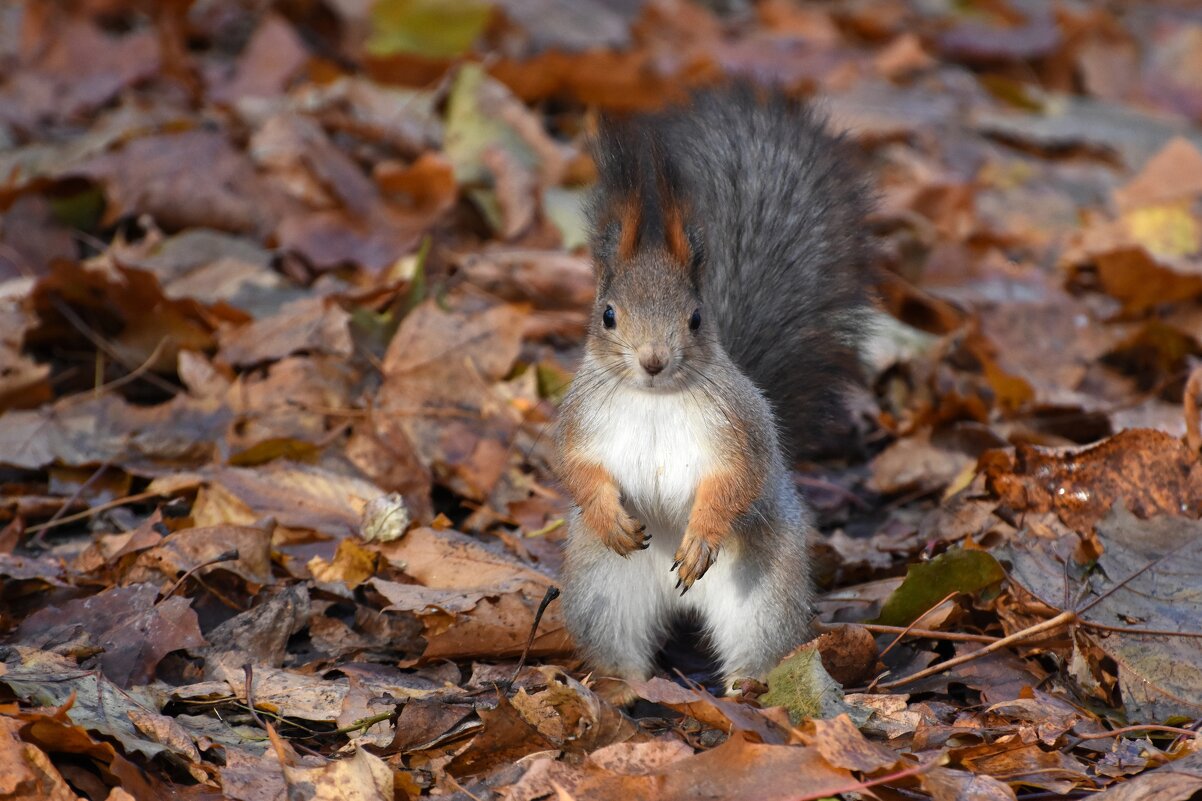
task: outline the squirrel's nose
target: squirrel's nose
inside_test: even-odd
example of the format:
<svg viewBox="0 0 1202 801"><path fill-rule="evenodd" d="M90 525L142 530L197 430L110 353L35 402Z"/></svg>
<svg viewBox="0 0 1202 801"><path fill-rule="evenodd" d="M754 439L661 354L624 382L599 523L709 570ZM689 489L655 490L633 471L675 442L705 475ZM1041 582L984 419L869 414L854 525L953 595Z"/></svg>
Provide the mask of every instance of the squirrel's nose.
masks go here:
<svg viewBox="0 0 1202 801"><path fill-rule="evenodd" d="M640 363L644 370L652 376L659 374L665 368L665 362L661 355L657 353L646 354L640 357Z"/></svg>

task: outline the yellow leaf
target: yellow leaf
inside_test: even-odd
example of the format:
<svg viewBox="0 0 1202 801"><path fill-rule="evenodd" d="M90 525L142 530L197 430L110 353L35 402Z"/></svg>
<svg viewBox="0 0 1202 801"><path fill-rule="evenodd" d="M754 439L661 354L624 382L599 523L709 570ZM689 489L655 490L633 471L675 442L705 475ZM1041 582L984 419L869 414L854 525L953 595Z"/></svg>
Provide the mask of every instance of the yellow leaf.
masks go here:
<svg viewBox="0 0 1202 801"><path fill-rule="evenodd" d="M332 562L327 562L319 557L314 557L307 565L315 580L322 582L340 581L353 589L375 574L377 554L364 548L351 539L345 539L340 542Z"/></svg>
<svg viewBox="0 0 1202 801"><path fill-rule="evenodd" d="M1195 253L1202 247L1202 231L1197 220L1191 212L1187 200L1171 203L1159 204L1131 210L1124 215L1124 220L1131 235L1142 245L1153 254L1164 257L1180 257Z"/></svg>

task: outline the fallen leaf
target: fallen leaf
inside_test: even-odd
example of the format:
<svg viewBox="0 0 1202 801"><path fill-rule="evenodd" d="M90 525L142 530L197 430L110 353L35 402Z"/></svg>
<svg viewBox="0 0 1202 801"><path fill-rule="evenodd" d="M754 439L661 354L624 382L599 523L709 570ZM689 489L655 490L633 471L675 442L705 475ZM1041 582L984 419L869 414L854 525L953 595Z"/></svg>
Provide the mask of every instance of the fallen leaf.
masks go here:
<svg viewBox="0 0 1202 801"><path fill-rule="evenodd" d="M933 801L1015 801L1016 797L1015 792L1006 784L993 777L940 767L936 767L920 775L920 781L924 790L930 793Z"/></svg>
<svg viewBox="0 0 1202 801"><path fill-rule="evenodd" d="M351 757L337 760L328 760L322 765L313 767L283 764L284 783L291 798L303 793L305 798L315 801L391 801L394 797L393 772L383 760L360 748Z"/></svg>
<svg viewBox="0 0 1202 801"><path fill-rule="evenodd" d="M249 158L233 146L223 133L211 129L137 137L118 150L97 156L75 167L71 173L97 181L104 187L107 199L105 222L111 224L124 215L149 214L163 227L170 230L199 227L265 236L273 230L275 218L289 210L288 202L262 181ZM195 164L205 164L204 171L195 171Z"/></svg>
<svg viewBox="0 0 1202 801"><path fill-rule="evenodd" d="M1193 636L1174 636L1173 632L1199 633L1197 622L1202 612L1191 592L1202 572L1202 523L1192 519L1162 515L1141 521L1120 502L1094 527L1102 550L1093 572L1072 564L1066 577L1063 559L1048 553L1051 543L1034 539L1009 546L1006 556L1013 564L1011 578L1051 608L1059 608L1067 591L1076 599L1082 625L1078 633L1116 661L1126 714L1132 722L1160 723L1177 717L1194 718L1202 711L1202 641ZM1076 588L1079 581L1090 589L1085 595ZM1090 623L1107 628L1091 630Z"/></svg>
<svg viewBox="0 0 1202 801"><path fill-rule="evenodd" d="M256 585L264 585L272 582L270 555L271 531L263 527L227 525L189 528L174 532L152 547L141 551L125 576L126 580L176 579L182 574L195 569L198 575L204 576L214 571L226 571ZM233 556L217 562L212 561L222 556Z"/></svg>
<svg viewBox="0 0 1202 801"><path fill-rule="evenodd" d="M442 482L468 497L482 499L494 487L509 462L511 438L521 416L493 386L509 371L520 347L524 313L514 306L499 305L476 315L442 311L435 302L425 302L407 316L391 342L383 364L385 378L377 397L376 431L386 441L394 436L411 443L424 464L431 466Z"/></svg>
<svg viewBox="0 0 1202 801"><path fill-rule="evenodd" d="M43 751L21 739L20 734L21 725L16 721L6 717L0 717L0 763L7 766L5 774L0 780L0 797L13 801L74 801L77 797Z"/></svg>
<svg viewBox="0 0 1202 801"><path fill-rule="evenodd" d="M499 696L496 707L492 709L477 709L483 728L467 748L458 754L447 766L454 775L467 776L486 772L502 764L515 762L529 754L553 749L555 744L523 717L520 711L503 696Z"/></svg>
<svg viewBox="0 0 1202 801"><path fill-rule="evenodd" d="M1074 758L1058 750L1045 750L1037 745L1024 745L1013 743L998 743L957 749L960 762L974 773L993 777L1012 785L1036 787L1063 794L1091 781L1083 764Z"/></svg>
<svg viewBox="0 0 1202 801"><path fill-rule="evenodd" d="M768 674L768 690L759 700L763 706L782 706L788 709L791 718L796 722L811 718L829 718L854 711L845 701L842 689L830 676L823 667L820 653L814 644L807 644L793 652ZM867 717L866 713L856 713L861 721Z"/></svg>
<svg viewBox="0 0 1202 801"><path fill-rule="evenodd" d="M273 594L261 593L255 606L234 616L206 632L207 647L202 652L209 658L225 653L237 654L256 665L260 664L279 669L284 663L289 639L309 625L310 600L307 588L303 585L294 585Z"/></svg>
<svg viewBox="0 0 1202 801"><path fill-rule="evenodd" d="M653 678L646 681L629 681L629 686L643 699L675 710L706 725L724 731L744 731L753 741L774 744L787 742L787 736L776 724L753 708L728 700L717 698L704 690L684 687L662 678Z"/></svg>
<svg viewBox="0 0 1202 801"><path fill-rule="evenodd" d="M230 366L242 367L280 359L294 353L322 354L346 358L350 356L353 348L348 325L350 316L334 302L319 298L297 300L282 307L277 314L261 319L241 328L224 330L220 337L220 358Z"/></svg>
<svg viewBox="0 0 1202 801"><path fill-rule="evenodd" d="M0 680L16 695L37 706L63 706L74 695L74 699L63 717L63 725L72 725L116 739L128 753L136 752L151 758L168 751L166 746L145 736L133 723L129 712L157 713L158 709L148 692L140 688L120 689L97 671L81 670L74 661L49 652L15 646Z"/></svg>
<svg viewBox="0 0 1202 801"><path fill-rule="evenodd" d="M1154 770L1136 777L1125 783L1116 785L1094 797L1104 801L1184 801L1195 796L1202 788L1202 754L1195 752Z"/></svg>
<svg viewBox="0 0 1202 801"><path fill-rule="evenodd" d="M282 93L308 60L308 54L301 39L285 19L273 13L267 13L262 19L240 56L236 67L228 80L212 82L210 86L210 97L217 102L234 103L250 98L272 97Z"/></svg>
<svg viewBox="0 0 1202 801"><path fill-rule="evenodd" d="M119 687L124 688L148 683L158 663L170 652L205 645L196 615L187 599L178 597L158 600L159 589L152 584L135 584L125 587L115 587L85 598L66 602L60 606L48 605L26 618L18 630L19 642L41 649L51 649L82 631L101 652L100 663L102 672Z"/></svg>
<svg viewBox="0 0 1202 801"><path fill-rule="evenodd" d="M994 557L983 551L954 548L928 562L910 565L905 580L885 602L880 614L873 622L885 625L906 626L934 607L950 593L972 594L1000 583L1005 577L1005 572Z"/></svg>
<svg viewBox="0 0 1202 801"><path fill-rule="evenodd" d="M368 52L379 57L403 53L435 58L448 58L465 54L482 34L493 13L492 4L483 0L472 0L448 5L437 0L385 0L372 5L371 20L372 35L366 46Z"/></svg>
<svg viewBox="0 0 1202 801"><path fill-rule="evenodd" d="M775 801L796 798L799 786L813 796L832 795L855 784L849 772L832 767L815 749L792 746L756 744L737 732L720 746L688 758L676 760L662 768L640 775L587 775L573 790L577 797L605 801L609 799L681 801L703 797L751 797L765 801Z"/></svg>
<svg viewBox="0 0 1202 801"><path fill-rule="evenodd" d="M869 774L893 767L900 761L900 756L892 750L867 740L861 733L848 715L841 714L828 720L812 719L806 725L805 741L814 746L830 764L836 767Z"/></svg>
<svg viewBox="0 0 1202 801"><path fill-rule="evenodd" d="M1033 512L1054 511L1073 530L1087 530L1105 515L1116 499L1122 498L1129 509L1138 516L1145 517L1202 508L1202 472L1197 467L1195 458L1179 439L1155 430L1129 429L1091 446L1058 450L1019 445L1012 455L997 451L984 457L982 464L990 490L1012 509Z"/></svg>

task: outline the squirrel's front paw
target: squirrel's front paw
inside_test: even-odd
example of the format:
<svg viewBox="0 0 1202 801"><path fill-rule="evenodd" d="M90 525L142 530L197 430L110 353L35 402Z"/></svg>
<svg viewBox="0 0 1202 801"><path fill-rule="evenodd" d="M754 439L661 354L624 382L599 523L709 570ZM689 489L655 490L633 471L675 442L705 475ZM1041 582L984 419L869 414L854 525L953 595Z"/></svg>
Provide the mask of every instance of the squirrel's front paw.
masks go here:
<svg viewBox="0 0 1202 801"><path fill-rule="evenodd" d="M601 539L605 545L620 555L626 556L637 550L644 550L650 545L651 535L646 533L646 526L622 510L617 515L611 527L601 532Z"/></svg>
<svg viewBox="0 0 1202 801"><path fill-rule="evenodd" d="M717 557L719 546L717 542L710 542L707 538L687 532L675 555L675 560L671 569L678 573L677 588L681 588L681 595L688 591L696 581L700 579L714 563Z"/></svg>
<svg viewBox="0 0 1202 801"><path fill-rule="evenodd" d="M646 527L639 521L629 515L622 504L616 491L609 497L601 497L586 505L580 507L583 522L601 541L605 546L622 556L626 556L637 550L644 550L649 547L651 536L645 532Z"/></svg>

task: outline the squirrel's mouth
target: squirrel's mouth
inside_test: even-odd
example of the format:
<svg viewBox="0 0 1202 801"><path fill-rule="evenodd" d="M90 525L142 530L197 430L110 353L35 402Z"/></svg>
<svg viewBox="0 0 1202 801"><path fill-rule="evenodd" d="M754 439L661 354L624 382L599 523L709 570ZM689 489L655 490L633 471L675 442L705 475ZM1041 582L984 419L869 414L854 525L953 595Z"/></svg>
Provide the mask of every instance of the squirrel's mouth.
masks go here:
<svg viewBox="0 0 1202 801"><path fill-rule="evenodd" d="M643 372L639 377L637 381L639 386L646 390L662 392L671 391L677 388L677 377L674 371L665 371L655 375L649 375Z"/></svg>

